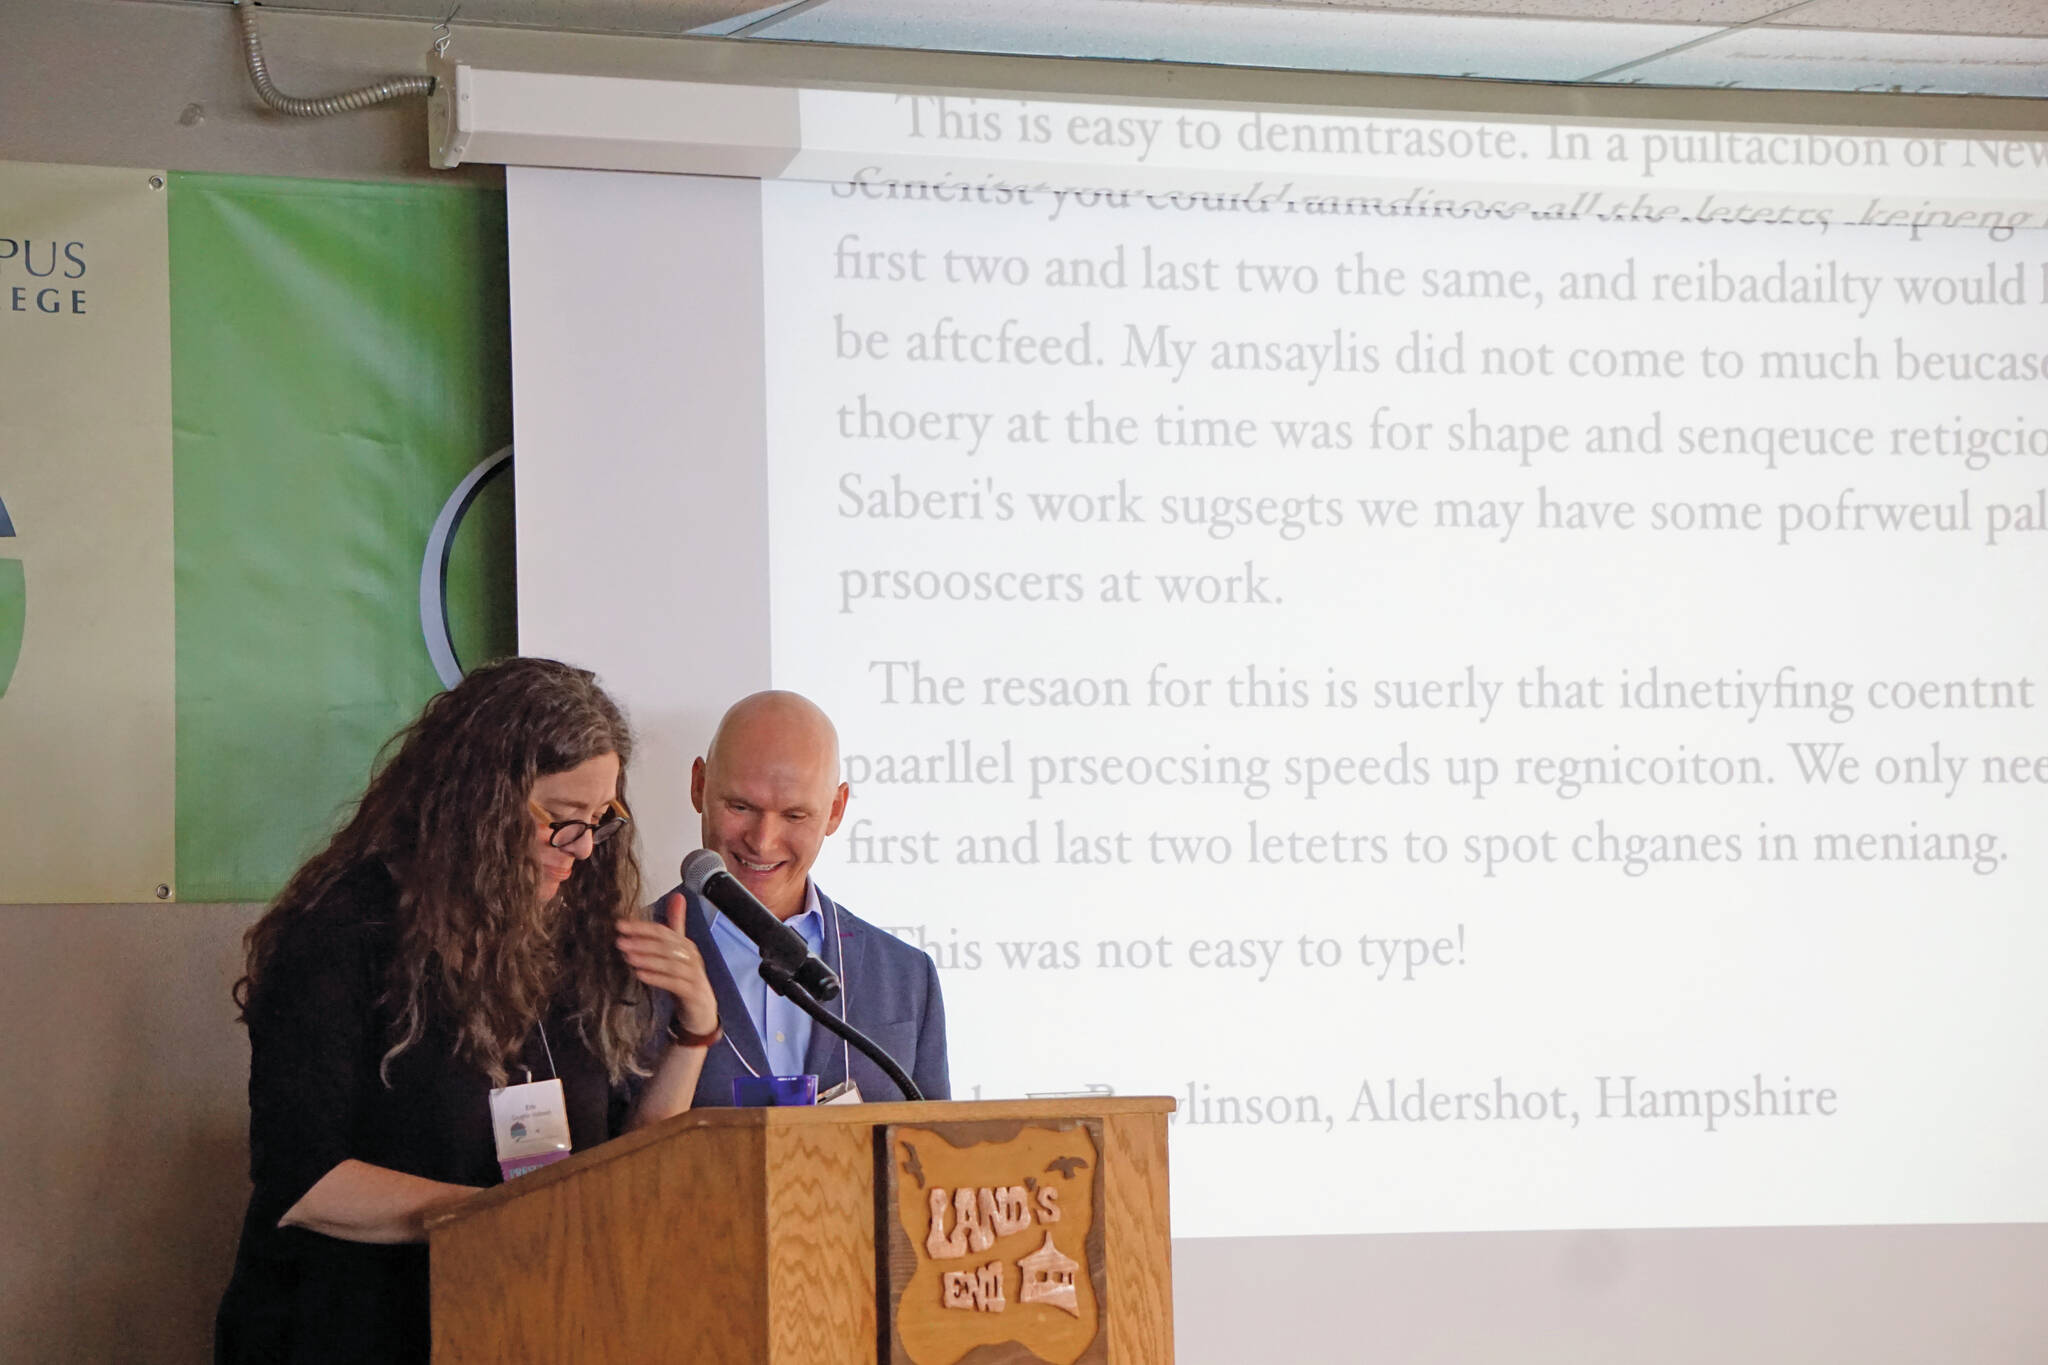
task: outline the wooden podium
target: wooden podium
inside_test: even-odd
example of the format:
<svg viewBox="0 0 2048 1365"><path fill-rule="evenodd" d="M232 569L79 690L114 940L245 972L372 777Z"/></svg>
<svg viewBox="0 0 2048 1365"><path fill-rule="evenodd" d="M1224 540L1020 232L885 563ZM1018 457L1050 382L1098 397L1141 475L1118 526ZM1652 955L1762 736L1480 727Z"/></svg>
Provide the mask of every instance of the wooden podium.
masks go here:
<svg viewBox="0 0 2048 1365"><path fill-rule="evenodd" d="M434 1222L429 1229L434 1365L937 1365L930 1336L906 1338L886 1291L902 1295L909 1246L886 1203L903 1180L925 1185L916 1155L884 1147L893 1132L956 1132L1003 1134L1026 1127L1085 1131L1099 1147L1092 1233L1096 1336L1079 1360L1124 1365L1169 1365L1173 1358L1167 1162L1168 1098L1103 1098L692 1111L484 1192ZM1008 1318L949 1314L971 1332L1022 1323L1044 1307L1012 1300ZM1042 1358L1013 1344L974 1346L968 1365ZM927 1265L916 1304L937 1306L934 1267ZM951 1191L933 1189L932 1202L949 1218ZM974 1190L956 1191L971 1220ZM904 1185L905 1210L924 1198ZM1069 1340L1080 1329L1057 1317ZM1041 1235L1033 1226L1010 1244Z"/></svg>

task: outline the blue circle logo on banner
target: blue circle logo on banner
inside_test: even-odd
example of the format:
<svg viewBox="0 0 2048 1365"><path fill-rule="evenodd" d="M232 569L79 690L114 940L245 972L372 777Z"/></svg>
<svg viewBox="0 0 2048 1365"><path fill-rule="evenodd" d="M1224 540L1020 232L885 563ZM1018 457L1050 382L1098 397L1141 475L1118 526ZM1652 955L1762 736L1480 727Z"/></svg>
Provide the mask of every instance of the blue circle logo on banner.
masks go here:
<svg viewBox="0 0 2048 1365"><path fill-rule="evenodd" d="M432 528L423 554L419 583L419 613L423 642L443 687L453 688L465 672L457 655L447 616L447 584L449 560L460 523L488 480L511 466L513 448L506 445L479 463L459 483L444 504Z"/></svg>
<svg viewBox="0 0 2048 1365"><path fill-rule="evenodd" d="M25 623L25 578L23 562L17 558L0 558L0 697L5 695L20 655ZM0 538L14 539L15 529L4 503L0 500Z"/></svg>

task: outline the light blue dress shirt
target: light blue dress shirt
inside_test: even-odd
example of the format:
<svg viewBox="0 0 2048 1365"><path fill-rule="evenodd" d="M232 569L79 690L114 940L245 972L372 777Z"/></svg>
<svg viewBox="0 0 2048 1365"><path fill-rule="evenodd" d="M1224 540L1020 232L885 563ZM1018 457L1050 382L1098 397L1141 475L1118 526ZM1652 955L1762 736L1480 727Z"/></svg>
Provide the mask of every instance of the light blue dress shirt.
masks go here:
<svg viewBox="0 0 2048 1365"><path fill-rule="evenodd" d="M759 973L761 957L758 947L713 906L712 935L763 1046L773 1075L801 1075L813 1025L811 1018L795 1005L771 991ZM784 923L801 934L812 953L823 955L823 918L815 885L807 881L803 911Z"/></svg>

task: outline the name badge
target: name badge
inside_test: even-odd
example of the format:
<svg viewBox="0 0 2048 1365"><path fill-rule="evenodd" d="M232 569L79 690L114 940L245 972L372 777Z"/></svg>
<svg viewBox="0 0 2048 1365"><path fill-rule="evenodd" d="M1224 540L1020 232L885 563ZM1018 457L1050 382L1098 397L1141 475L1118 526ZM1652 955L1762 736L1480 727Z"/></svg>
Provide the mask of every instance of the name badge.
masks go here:
<svg viewBox="0 0 2048 1365"><path fill-rule="evenodd" d="M856 1104L864 1102L856 1080L849 1078L819 1094L816 1101L817 1105Z"/></svg>
<svg viewBox="0 0 2048 1365"><path fill-rule="evenodd" d="M503 1178L508 1181L570 1156L572 1149L563 1088L559 1078L490 1090L489 1098L497 1155Z"/></svg>

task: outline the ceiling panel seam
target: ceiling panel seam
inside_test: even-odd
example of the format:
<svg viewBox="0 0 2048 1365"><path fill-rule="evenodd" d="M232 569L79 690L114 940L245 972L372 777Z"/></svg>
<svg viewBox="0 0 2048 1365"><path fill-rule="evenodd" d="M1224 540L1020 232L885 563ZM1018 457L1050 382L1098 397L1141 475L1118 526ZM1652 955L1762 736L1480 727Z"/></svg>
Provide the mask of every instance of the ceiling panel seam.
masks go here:
<svg viewBox="0 0 2048 1365"><path fill-rule="evenodd" d="M744 38L753 36L804 13L823 7L830 0L794 0L794 2L768 15L724 34L727 38Z"/></svg>
<svg viewBox="0 0 2048 1365"><path fill-rule="evenodd" d="M1757 17L1675 45L1657 52L1578 78L1584 82L1598 81L1719 40L1750 29L1768 24L1796 11L1814 4L1818 0L1797 0L1795 3Z"/></svg>

